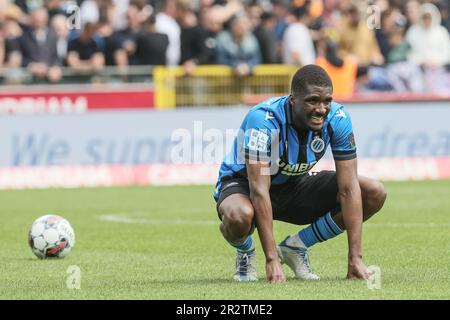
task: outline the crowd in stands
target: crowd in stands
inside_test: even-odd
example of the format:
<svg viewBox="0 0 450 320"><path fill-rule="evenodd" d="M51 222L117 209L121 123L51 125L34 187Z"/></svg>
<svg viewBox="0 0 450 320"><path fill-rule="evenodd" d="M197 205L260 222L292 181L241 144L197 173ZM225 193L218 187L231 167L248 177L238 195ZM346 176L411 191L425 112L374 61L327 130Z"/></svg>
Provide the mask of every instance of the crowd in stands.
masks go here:
<svg viewBox="0 0 450 320"><path fill-rule="evenodd" d="M106 66L116 66L120 70L135 65L181 65L188 75L199 65L222 64L230 66L238 76L248 76L258 64L288 64L298 66L318 62L340 71L351 65L356 66L358 90L407 92L450 93L450 0L368 0L364 1L344 0L82 0L75 1L55 0L0 0L0 72L7 83L20 82L21 70L28 70L34 78L53 83L61 81L63 65L76 72L100 72Z"/></svg>

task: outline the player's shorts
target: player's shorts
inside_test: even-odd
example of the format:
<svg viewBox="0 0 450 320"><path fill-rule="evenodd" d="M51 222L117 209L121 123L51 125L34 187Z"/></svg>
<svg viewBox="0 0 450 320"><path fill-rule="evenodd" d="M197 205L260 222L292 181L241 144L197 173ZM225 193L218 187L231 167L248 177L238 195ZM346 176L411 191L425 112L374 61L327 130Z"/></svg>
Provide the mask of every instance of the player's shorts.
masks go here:
<svg viewBox="0 0 450 320"><path fill-rule="evenodd" d="M270 189L270 195L274 220L282 221L298 225L303 225L312 223L322 216L329 212L335 213L340 211L340 206L337 200L338 188L336 174L334 171L321 171L299 176L287 183L282 185L272 185ZM223 183L216 207L220 219L219 207L222 201L231 195L236 193L243 194L250 197L249 181L244 178L233 178Z"/></svg>

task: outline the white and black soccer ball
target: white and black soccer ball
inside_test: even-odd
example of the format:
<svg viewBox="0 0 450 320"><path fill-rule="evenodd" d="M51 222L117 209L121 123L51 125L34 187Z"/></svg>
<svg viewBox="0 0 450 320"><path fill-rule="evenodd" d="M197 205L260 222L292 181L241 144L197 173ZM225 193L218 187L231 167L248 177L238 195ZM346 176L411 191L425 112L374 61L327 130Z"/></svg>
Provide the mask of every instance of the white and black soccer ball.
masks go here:
<svg viewBox="0 0 450 320"><path fill-rule="evenodd" d="M34 221L29 231L28 238L28 242L32 251L37 257L42 259L49 258L62 258L68 255L71 251L75 244L75 234L73 228L67 220L57 215L47 215L40 217Z"/></svg>

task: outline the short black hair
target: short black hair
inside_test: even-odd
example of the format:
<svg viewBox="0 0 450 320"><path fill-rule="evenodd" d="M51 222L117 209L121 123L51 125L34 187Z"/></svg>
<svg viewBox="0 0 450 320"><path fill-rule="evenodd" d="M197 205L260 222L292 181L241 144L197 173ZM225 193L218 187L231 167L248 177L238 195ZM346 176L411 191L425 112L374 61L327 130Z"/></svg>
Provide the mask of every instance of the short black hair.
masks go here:
<svg viewBox="0 0 450 320"><path fill-rule="evenodd" d="M269 20L275 17L274 13L265 11L266 12L263 12L260 18L262 22L268 21Z"/></svg>
<svg viewBox="0 0 450 320"><path fill-rule="evenodd" d="M292 15L297 19L303 18L303 17L309 15L308 8L305 4L305 6L298 7L294 7L290 10Z"/></svg>
<svg viewBox="0 0 450 320"><path fill-rule="evenodd" d="M313 86L328 87L333 88L331 79L326 71L322 67L313 64L309 64L304 66L297 70L292 79L291 86L291 95L298 96L305 92L308 86Z"/></svg>

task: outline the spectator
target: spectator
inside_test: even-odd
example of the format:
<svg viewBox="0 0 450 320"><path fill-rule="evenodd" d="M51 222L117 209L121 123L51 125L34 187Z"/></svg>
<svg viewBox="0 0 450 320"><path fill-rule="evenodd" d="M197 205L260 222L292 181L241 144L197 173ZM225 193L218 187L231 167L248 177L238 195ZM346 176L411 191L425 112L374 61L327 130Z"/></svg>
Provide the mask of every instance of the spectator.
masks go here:
<svg viewBox="0 0 450 320"><path fill-rule="evenodd" d="M310 31L307 27L310 21L307 5L293 9L292 13L295 18L294 22L286 29L283 39L283 61L285 64L296 65L302 65L313 64L315 61L315 51L313 42Z"/></svg>
<svg viewBox="0 0 450 320"><path fill-rule="evenodd" d="M81 8L82 22L95 22L96 35L86 36L80 35L78 30L69 32L66 22L77 22L71 17L64 17L69 0L0 0L0 65L3 79L13 83L27 79L58 80L58 71L51 76L43 70L59 69L59 65L70 62L73 67L79 70L101 69L103 64L121 66L116 72L122 75L121 79L127 82L128 65L144 64L151 65L183 65L186 74L192 74L197 65L223 63L233 66L237 74L247 75L256 63L284 63L295 64L322 63L337 72L354 69L354 60L358 61L358 75L358 83L365 83L368 90L392 90L404 92L446 92L450 78L450 35L449 0L370 0L359 2L352 0L109 0L75 0ZM374 30L368 29L366 20L361 17L368 4L375 5L381 14L381 28ZM48 12L51 29L45 22L44 32L33 32L33 12L43 7ZM236 24L236 19L230 19L246 11L250 23ZM201 77L192 77L185 81L198 81L196 86L207 87L207 82L200 84ZM46 43L56 37L56 58L48 59L55 51L55 45ZM291 4L298 9L289 14ZM251 38L241 34L254 32ZM445 88L437 89L441 83L446 83ZM252 37L257 39L257 46L253 44ZM70 40L72 50L67 54ZM192 90L192 95L202 92ZM207 103L199 98L200 104ZM14 68L21 65L28 68ZM152 14L152 19L146 19Z"/></svg>
<svg viewBox="0 0 450 320"><path fill-rule="evenodd" d="M318 39L316 40L317 56L324 59L331 65L338 68L343 67L344 61L340 55L339 56L338 50L336 45L329 37L323 29L318 34Z"/></svg>
<svg viewBox="0 0 450 320"><path fill-rule="evenodd" d="M396 18L398 15L398 10L389 8L381 13L381 27L375 30L375 34L378 45L381 53L386 61L388 56L390 49L389 39L390 35L393 31L397 22Z"/></svg>
<svg viewBox="0 0 450 320"><path fill-rule="evenodd" d="M387 64L393 64L401 62L406 62L408 59L408 55L411 48L409 44L405 39L405 30L400 26L398 26L390 32L388 40L389 50L386 59Z"/></svg>
<svg viewBox="0 0 450 320"><path fill-rule="evenodd" d="M275 34L277 40L280 44L282 42L284 35L285 32L288 26L287 18L286 18L288 14L288 6L290 5L290 1L276 0L272 0L272 12L274 13L276 20L275 26L274 26L273 30Z"/></svg>
<svg viewBox="0 0 450 320"><path fill-rule="evenodd" d="M413 25L415 25L419 23L421 18L421 5L419 1L417 0L408 0L404 6L404 10L407 18L407 29Z"/></svg>
<svg viewBox="0 0 450 320"><path fill-rule="evenodd" d="M352 55L356 60L360 67L365 67L371 65L383 65L384 59L381 53L373 31L368 28L365 21L361 19L360 11L355 5L351 5L344 13L343 21L339 30L339 38L338 45L341 52L341 56Z"/></svg>
<svg viewBox="0 0 450 320"><path fill-rule="evenodd" d="M248 18L244 13L233 18L230 23L231 31L223 31L218 35L217 44L218 63L227 65L232 67L237 76L246 76L250 74L254 66L261 63L261 57L258 42L250 30L250 23Z"/></svg>
<svg viewBox="0 0 450 320"><path fill-rule="evenodd" d="M196 15L189 0L178 0L176 4L177 12L176 16L177 18L177 23L180 25L181 29L185 28L189 28L193 27L198 26L198 20Z"/></svg>
<svg viewBox="0 0 450 320"><path fill-rule="evenodd" d="M390 9L398 9L395 4L395 1L397 0L375 0L371 2L373 3L371 4L375 5L381 14L385 12Z"/></svg>
<svg viewBox="0 0 450 320"><path fill-rule="evenodd" d="M112 35L113 39L117 46L117 50L114 50L114 58L115 64L119 66L134 65L138 64L137 58L135 57L137 36L138 37L141 31L142 22L144 21L144 15L143 10L147 1L143 0L131 0L126 13L127 23L127 27L124 29L117 32Z"/></svg>
<svg viewBox="0 0 450 320"><path fill-rule="evenodd" d="M323 10L322 19L324 20L324 24L328 27L333 29L338 27L339 22L338 21L340 18L340 14L338 0L324 0L323 3Z"/></svg>
<svg viewBox="0 0 450 320"><path fill-rule="evenodd" d="M424 91L424 83L423 74L419 66L408 61L408 55L411 48L405 39L405 31L404 26L398 25L390 32L389 39L389 43L390 49L387 58L387 63L386 70L390 84L395 92L414 92L418 93Z"/></svg>
<svg viewBox="0 0 450 320"><path fill-rule="evenodd" d="M190 26L185 23L182 28L181 37L181 63L183 66L186 74L192 74L198 64L215 64L216 62L215 52L217 43L217 36L223 27L223 17L219 6L213 6L215 7L204 8L200 17L200 23L193 26Z"/></svg>
<svg viewBox="0 0 450 320"><path fill-rule="evenodd" d="M143 32L137 37L137 41L136 56L138 63L142 65L166 65L166 54L169 44L169 40L168 35L156 32L155 21L155 16L151 15L144 24Z"/></svg>
<svg viewBox="0 0 450 320"><path fill-rule="evenodd" d="M275 35L273 31L276 21L275 16L269 12L265 12L260 16L261 22L254 30L254 34L258 41L259 46L261 50L262 62L264 64L275 64L280 62L279 60L277 48L277 41Z"/></svg>
<svg viewBox="0 0 450 320"><path fill-rule="evenodd" d="M81 33L75 38L69 41L68 49L67 64L76 71L84 72L95 71L101 71L105 64L105 60L101 44L95 39L96 25L88 21L85 25Z"/></svg>
<svg viewBox="0 0 450 320"><path fill-rule="evenodd" d="M4 68L16 68L20 67L21 63L20 45L18 39L10 38L8 36L6 28L5 23L0 21L0 70Z"/></svg>
<svg viewBox="0 0 450 320"><path fill-rule="evenodd" d="M48 27L48 14L45 8L39 8L34 10L30 14L30 27L24 30L24 32L20 40L20 46L23 59L22 64L30 70L34 77L41 79L47 79L51 82L56 82L60 80L62 75L57 50L57 37L53 30Z"/></svg>
<svg viewBox="0 0 450 320"><path fill-rule="evenodd" d="M6 4L4 11L0 11L0 22L3 15L4 26L6 34L9 39L17 39L21 37L23 33L22 27L21 26L22 22L21 22L24 18L23 14L18 6L11 4Z"/></svg>
<svg viewBox="0 0 450 320"><path fill-rule="evenodd" d="M183 66L186 74L191 74L195 68L199 63L198 56L201 55L204 48L204 43L202 37L202 30L198 23L198 20L189 2L184 1L184 2L179 1L177 11L178 22L181 28L181 33L180 37L181 45L181 57L180 62Z"/></svg>
<svg viewBox="0 0 450 320"><path fill-rule="evenodd" d="M215 64L217 61L216 57L217 43L217 37L219 33L223 30L224 16L222 13L220 6L214 6L207 9L203 10L202 14L200 18L200 26L202 33L201 37L203 42L202 49L203 47L202 54L196 56L199 61L199 64Z"/></svg>
<svg viewBox="0 0 450 320"><path fill-rule="evenodd" d="M67 19L64 15L58 14L52 18L51 22L51 26L56 35L57 39L57 46L56 44L58 60L60 65L64 65L68 50L68 46L69 30L67 24Z"/></svg>
<svg viewBox="0 0 450 320"><path fill-rule="evenodd" d="M116 65L115 58L115 51L119 48L119 44L115 40L113 26L105 18L101 18L98 23L96 32L98 36L102 38L104 45L104 49L103 53L105 57L105 64L108 66L112 66Z"/></svg>
<svg viewBox="0 0 450 320"><path fill-rule="evenodd" d="M261 23L261 17L264 11L262 7L259 2L260 1L254 0L253 0L247 5L246 9L247 17L248 15L250 21L252 30L254 31Z"/></svg>
<svg viewBox="0 0 450 320"><path fill-rule="evenodd" d="M8 22L12 17L6 14L6 21L0 21L0 78L4 78L4 83L9 84L20 84L24 75L20 69L22 58L20 51L20 46L18 38L16 38L11 34L11 30L8 30Z"/></svg>
<svg viewBox="0 0 450 320"><path fill-rule="evenodd" d="M450 39L448 31L441 24L441 19L437 7L429 3L422 6L422 14L420 22L411 26L406 35L406 39L411 48L409 60L415 64L431 66L437 67L441 67L450 62Z"/></svg>
<svg viewBox="0 0 450 320"><path fill-rule="evenodd" d="M156 17L156 31L165 34L169 37L169 46L167 52L167 64L171 66L176 65L180 62L181 54L181 45L180 41L181 33L181 29L176 20L177 14L177 6L175 0L166 0L163 7L163 11L158 13Z"/></svg>

